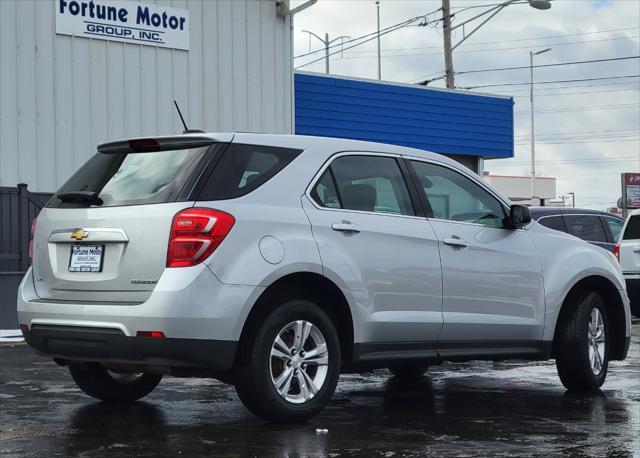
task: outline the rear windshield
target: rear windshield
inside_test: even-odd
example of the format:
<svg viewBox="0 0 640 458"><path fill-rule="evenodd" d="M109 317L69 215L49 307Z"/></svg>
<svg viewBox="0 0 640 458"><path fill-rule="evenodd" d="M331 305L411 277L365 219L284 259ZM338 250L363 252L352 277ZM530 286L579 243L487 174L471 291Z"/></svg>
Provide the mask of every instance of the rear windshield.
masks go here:
<svg viewBox="0 0 640 458"><path fill-rule="evenodd" d="M628 222L623 236L623 240L635 240L640 239L640 215L631 216Z"/></svg>
<svg viewBox="0 0 640 458"><path fill-rule="evenodd" d="M61 208L85 207L89 204L64 202L57 196L75 192L95 192L102 201L101 207L108 207L175 202L179 197L181 192L201 163L209 146L186 149L178 149L150 152L97 153L74 175L65 183L49 202L48 207Z"/></svg>

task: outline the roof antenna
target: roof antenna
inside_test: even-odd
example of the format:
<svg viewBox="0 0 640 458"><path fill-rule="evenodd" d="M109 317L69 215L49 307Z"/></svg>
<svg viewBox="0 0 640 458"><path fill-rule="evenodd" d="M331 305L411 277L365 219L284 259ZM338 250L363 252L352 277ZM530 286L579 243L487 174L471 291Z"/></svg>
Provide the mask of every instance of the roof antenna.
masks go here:
<svg viewBox="0 0 640 458"><path fill-rule="evenodd" d="M179 115L184 128L183 134L196 133L204 133L204 131L196 129L191 130L189 129L188 128L184 118L178 105L176 100L174 98L174 104Z"/></svg>

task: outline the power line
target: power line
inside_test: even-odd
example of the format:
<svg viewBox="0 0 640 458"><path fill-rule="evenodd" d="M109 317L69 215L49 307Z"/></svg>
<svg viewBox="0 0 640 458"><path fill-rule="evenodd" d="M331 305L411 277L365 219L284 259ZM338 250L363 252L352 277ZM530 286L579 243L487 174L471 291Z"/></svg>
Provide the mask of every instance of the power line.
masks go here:
<svg viewBox="0 0 640 458"><path fill-rule="evenodd" d="M627 81L623 82L603 83L594 83L578 85L563 86L559 86L548 88L540 88L539 91L546 90L576 89L583 88L600 87L605 86L607 87L634 84L636 84L633 89L640 90L640 84L637 84L632 81ZM529 89L518 89L516 90L492 91L491 94L506 94L511 95L515 93L524 93L529 94ZM565 92L559 93L564 94Z"/></svg>
<svg viewBox="0 0 640 458"><path fill-rule="evenodd" d="M537 160L536 163L539 164L578 164L583 163L587 164L592 163L599 163L606 162L604 163L615 162L625 162L629 159L638 159L637 157L631 156L618 158L587 158L571 160L555 160L543 161ZM523 165L529 165L531 162L512 162L508 163L504 162L500 162L502 163L490 164L493 166L500 166Z"/></svg>
<svg viewBox="0 0 640 458"><path fill-rule="evenodd" d="M489 44L500 44L525 41L536 41L551 38L562 38L574 36L580 36L594 34L615 32L633 30L640 30L639 26L625 28L604 30L590 32L586 32L571 34L553 35L516 39L470 43L465 44L465 47L478 46ZM440 49L442 45L432 45L430 46L424 46L404 48L391 48L384 50L388 52L397 51L404 51L428 49ZM358 51L352 51L352 53L356 53L375 52L375 50L362 50ZM615 40L635 37L624 36L606 40ZM582 43L589 42L591 41L581 41L572 43ZM536 45L545 46L548 44L536 43ZM469 50L469 52L479 52L479 50ZM505 48L497 48L501 50ZM523 47L530 47L528 45ZM518 47L519 50L522 47Z"/></svg>
<svg viewBox="0 0 640 458"><path fill-rule="evenodd" d="M537 68L561 66L585 64L599 63L606 62L627 60L640 58L639 54L634 56L629 56L610 58L595 59L589 60L564 62L545 64L533 65L532 68ZM455 72L457 75L477 73L488 72L505 71L525 69L530 69L532 66L516 66L512 67L507 67L483 69L471 70Z"/></svg>
<svg viewBox="0 0 640 458"><path fill-rule="evenodd" d="M385 28L380 30L380 34L378 31L371 32L335 45L329 46L329 49L338 47L342 48L342 45L351 43L373 36L373 38L377 38L379 34L382 35L391 31L390 28L395 30L406 26L420 19L428 20L428 16L440 11L441 7L435 10L426 14L414 17ZM304 57L315 54L319 52L324 52L326 48L322 48L303 54L294 57L294 59ZM344 52L344 49L340 50Z"/></svg>
<svg viewBox="0 0 640 458"><path fill-rule="evenodd" d="M324 60L326 58L353 48L378 38L379 37L395 31L405 27L413 22L418 19L413 20L409 21L403 25L387 30L378 34L377 32L372 36L358 43L352 45L345 48L341 47L338 51L331 52L328 56L324 56L303 64L295 68L299 69L320 61Z"/></svg>
<svg viewBox="0 0 640 458"><path fill-rule="evenodd" d="M547 84L568 83L575 82L592 81L609 80L629 78L636 78L640 77L640 73L636 75L627 75L604 77L591 78L577 79L563 80L549 81L539 81L533 83L536 85ZM529 85L531 82L524 82L520 83L501 83L484 85L480 85L461 88L467 90L493 87L512 86Z"/></svg>
<svg viewBox="0 0 640 458"><path fill-rule="evenodd" d="M558 145L569 144L580 144L603 143L608 143L631 142L636 142L640 141L640 138L634 138L634 139L602 140L588 140L566 141L540 141L536 140L536 144ZM519 143L514 143L515 145L520 146L525 145L529 145L529 142L521 142Z"/></svg>
<svg viewBox="0 0 640 458"><path fill-rule="evenodd" d="M535 113L564 112L581 111L586 111L600 109L620 109L631 108L640 106L640 103L633 103L629 104L608 105L590 106L566 107L553 108L547 109L535 110ZM529 114L531 111L517 111L513 113L517 115L525 114Z"/></svg>
<svg viewBox="0 0 640 458"><path fill-rule="evenodd" d="M557 96L560 95L564 96L567 95L588 94L605 93L626 92L631 91L636 91L640 90L640 86L636 88L617 89L609 90L583 91L565 92L557 92L540 94L536 94L536 98L539 97ZM513 98L529 98L529 95L514 95Z"/></svg>

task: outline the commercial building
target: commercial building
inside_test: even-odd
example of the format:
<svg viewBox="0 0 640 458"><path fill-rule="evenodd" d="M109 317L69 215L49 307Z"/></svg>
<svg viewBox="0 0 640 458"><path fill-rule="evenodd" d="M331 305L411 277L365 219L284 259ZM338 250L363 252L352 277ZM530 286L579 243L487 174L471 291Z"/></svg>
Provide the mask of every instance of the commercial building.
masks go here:
<svg viewBox="0 0 640 458"><path fill-rule="evenodd" d="M489 172L484 172L483 177L488 183L500 191L515 203L526 205L541 206L558 206L556 190L556 177L549 177L535 176L534 183L533 195L536 196L534 203L531 198L531 177L527 176L518 176L494 175Z"/></svg>
<svg viewBox="0 0 640 458"><path fill-rule="evenodd" d="M53 192L94 152L96 144L112 139L136 136L180 133L183 129L173 105L174 99L178 102L190 127L216 131L254 131L276 133L292 133L291 83L292 78L290 16L281 14L275 0L174 0L170 2L102 0L1 0L0 5L0 186L13 186L23 181L33 191Z"/></svg>
<svg viewBox="0 0 640 458"><path fill-rule="evenodd" d="M295 127L298 134L340 137L401 145L441 153L453 158L475 171L482 170L483 159L514 157L513 128L513 97L487 95L457 90L444 90L415 85L303 73L295 73Z"/></svg>

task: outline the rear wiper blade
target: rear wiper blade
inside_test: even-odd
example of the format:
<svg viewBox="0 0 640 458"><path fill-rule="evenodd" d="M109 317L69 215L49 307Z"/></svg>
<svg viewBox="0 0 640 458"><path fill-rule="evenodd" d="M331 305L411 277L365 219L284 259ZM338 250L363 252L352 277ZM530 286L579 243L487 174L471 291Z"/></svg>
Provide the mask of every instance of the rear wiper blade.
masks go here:
<svg viewBox="0 0 640 458"><path fill-rule="evenodd" d="M103 205L103 200L99 196L98 192L88 191L73 191L71 192L61 193L55 196L63 202L70 203L86 203L99 206Z"/></svg>

